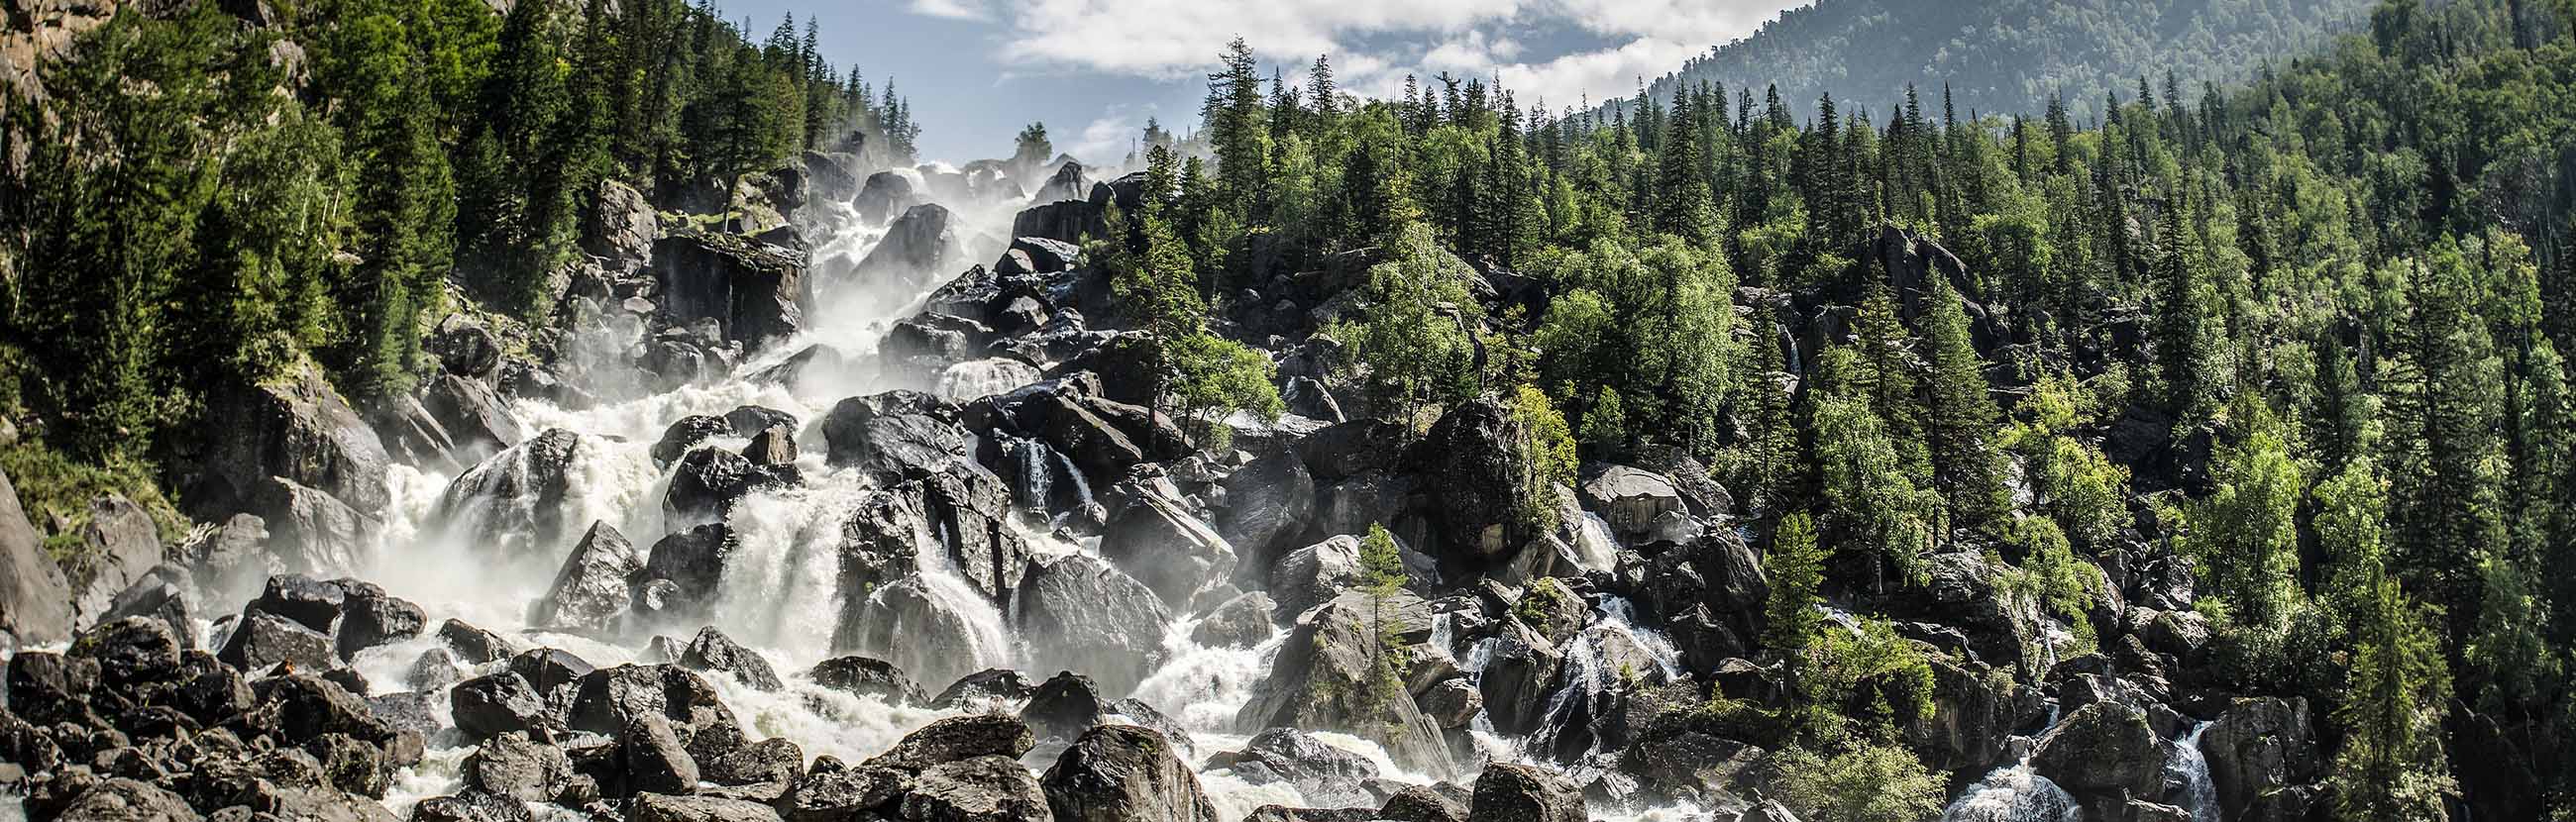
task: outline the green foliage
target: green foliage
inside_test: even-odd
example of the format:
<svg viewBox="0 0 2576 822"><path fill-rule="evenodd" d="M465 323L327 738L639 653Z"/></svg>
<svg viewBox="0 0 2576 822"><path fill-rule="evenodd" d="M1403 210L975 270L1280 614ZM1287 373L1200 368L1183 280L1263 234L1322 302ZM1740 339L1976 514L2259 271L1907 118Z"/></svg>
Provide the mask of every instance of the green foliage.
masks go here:
<svg viewBox="0 0 2576 822"><path fill-rule="evenodd" d="M38 442L20 441L0 450L0 472L5 472L28 519L46 535L46 547L57 560L71 559L80 529L90 522L91 502L106 494L119 494L138 504L153 520L161 540L174 543L185 535L187 522L160 491L151 466L120 457L102 465L83 461Z"/></svg>
<svg viewBox="0 0 2576 822"><path fill-rule="evenodd" d="M2285 622L2299 595L2296 511L2305 493L2305 469L2293 455L2294 448L2282 423L2257 401L2238 402L2239 424L2246 429L2240 440L2219 450L2211 469L2217 488L2213 494L2191 506L2179 549L2191 558L2210 595L2223 599L2238 623L2275 630Z"/></svg>
<svg viewBox="0 0 2576 822"><path fill-rule="evenodd" d="M1358 318L1331 326L1325 333L1343 342L1364 371L1368 393L1380 413L1417 429L1427 413L1470 397L1475 389L1474 351L1465 324L1474 317L1476 303L1468 296L1465 283L1474 274L1453 255L1438 246L1425 225L1407 225L1390 259L1371 268L1363 293L1367 301Z"/></svg>
<svg viewBox="0 0 2576 822"><path fill-rule="evenodd" d="M1818 542L1812 518L1803 512L1792 512L1782 517L1774 532L1763 563L1769 588L1762 645L1789 660L1788 677L1795 682L1815 643L1824 618L1820 611L1824 564L1830 552Z"/></svg>
<svg viewBox="0 0 2576 822"><path fill-rule="evenodd" d="M1944 490L1953 523L1963 527L2001 527L2010 501L2004 478L2008 469L1997 441L2002 433L1983 370L1984 360L1974 348L1960 296L1943 279L1935 278L1935 286L1927 296L1924 321L1926 349L1930 366L1927 393L1931 397L1924 429L1936 475L1936 486Z"/></svg>
<svg viewBox="0 0 2576 822"><path fill-rule="evenodd" d="M1410 698L1404 683L1407 660L1404 655L1403 626L1400 621L1390 619L1387 612L1392 599L1403 592L1409 580L1399 547L1382 523L1373 523L1361 542L1360 555L1362 578L1361 588L1368 597L1372 645L1370 649L1370 699L1384 701Z"/></svg>
<svg viewBox="0 0 2576 822"><path fill-rule="evenodd" d="M2103 546L2133 523L2125 498L2130 471L2111 462L2097 447L2077 437L2079 430L2092 422L2094 396L2069 378L2058 375L2042 378L2031 395L2017 409L2023 417L2003 437L2004 448L2022 456L2037 504L2054 519L2061 533L2080 546Z"/></svg>
<svg viewBox="0 0 2576 822"><path fill-rule="evenodd" d="M1940 498L1938 492L1918 487L1906 474L1894 440L1888 435L1884 422L1857 395L1828 396L1818 402L1812 413L1813 460L1820 472L1830 527L1840 540L1872 557L1874 568L1892 568L1908 579L1921 575L1921 558L1930 551L1939 532ZM1839 365L1828 365L1828 373L1852 370L1849 349L1836 349L1827 356ZM1884 590L1884 578L1873 579L1873 588Z"/></svg>
<svg viewBox="0 0 2576 822"><path fill-rule="evenodd" d="M1579 464L1574 440L1565 418L1557 412L1546 394L1531 385L1521 385L1514 393L1509 404L1510 426L1519 453L1516 462L1525 472L1517 484L1521 497L1517 513L1522 533L1538 533L1556 526L1561 515L1559 488L1573 484Z"/></svg>
<svg viewBox="0 0 2576 822"><path fill-rule="evenodd" d="M1911 751L1899 744L1861 743L1829 756L1806 747L1795 747L1779 752L1774 761L1781 778L1779 798L1803 819L1818 822L1912 822L1939 816L1946 792L1942 776L1926 767Z"/></svg>
<svg viewBox="0 0 2576 822"><path fill-rule="evenodd" d="M1261 422L1275 421L1284 409L1275 385L1275 366L1260 352L1237 342L1201 332L1184 336L1172 344L1169 356L1178 375L1172 389L1172 402L1179 415L1190 423L1200 441L1209 448L1223 449L1230 442L1232 429L1225 419L1238 412L1248 413Z"/></svg>
<svg viewBox="0 0 2576 822"><path fill-rule="evenodd" d="M2391 577L2375 573L2364 597L2365 609L2358 624L2349 696L2334 717L2347 733L2343 747L2336 753L2328 782L2336 817L2347 820L2447 820L2446 801L2458 793L2441 751L2441 725L2449 693L2449 678L2436 635Z"/></svg>

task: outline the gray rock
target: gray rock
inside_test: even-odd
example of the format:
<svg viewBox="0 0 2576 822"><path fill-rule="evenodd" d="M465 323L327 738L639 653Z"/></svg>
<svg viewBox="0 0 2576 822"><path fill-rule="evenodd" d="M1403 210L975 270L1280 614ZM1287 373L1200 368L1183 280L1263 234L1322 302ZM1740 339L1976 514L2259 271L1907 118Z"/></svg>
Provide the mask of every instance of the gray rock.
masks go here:
<svg viewBox="0 0 2576 822"><path fill-rule="evenodd" d="M568 785L572 776L572 763L562 750L549 743L532 741L526 733L513 731L496 735L487 740L463 762L462 777L467 787L527 802L552 802Z"/></svg>
<svg viewBox="0 0 2576 822"><path fill-rule="evenodd" d="M1218 822L1216 812L1189 767L1174 754L1172 744L1156 731L1133 726L1103 725L1084 733L1045 773L1040 783L1054 818L1063 822Z"/></svg>
<svg viewBox="0 0 2576 822"><path fill-rule="evenodd" d="M2118 703L2093 703L2075 711L2041 739L2032 760L2034 770L2081 798L2091 796L2153 796L2163 783L2164 744L2151 725L2146 712L2136 706Z"/></svg>
<svg viewBox="0 0 2576 822"><path fill-rule="evenodd" d="M2308 705L2302 697L2237 698L2200 736L2198 744L2208 763L2210 776L2227 819L2267 818L2274 812L2305 807L2304 801L2270 801L2275 797L2291 798L2296 788L2318 779L2321 758L2312 734Z"/></svg>
<svg viewBox="0 0 2576 822"><path fill-rule="evenodd" d="M709 234L665 237L654 243L651 264L661 285L661 308L680 324L703 319L716 320L722 338L754 351L769 341L794 334L804 326L803 303L806 298L803 260L794 254L732 234Z"/></svg>
<svg viewBox="0 0 2576 822"><path fill-rule="evenodd" d="M1427 773L1447 773L1454 769L1439 729L1407 698L1371 698L1375 680L1370 674L1369 653L1377 635L1367 618L1372 606L1365 594L1348 593L1305 614L1279 650L1272 665L1236 719L1245 727L1287 727L1348 732L1381 743L1400 766ZM1420 599L1400 593L1384 604L1388 621L1408 641L1419 641L1429 635L1430 613Z"/></svg>
<svg viewBox="0 0 2576 822"><path fill-rule="evenodd" d="M1470 818L1476 822L1587 822L1588 818L1581 789L1560 775L1532 766L1494 762L1487 765L1476 781L1470 807Z"/></svg>
<svg viewBox="0 0 2576 822"><path fill-rule="evenodd" d="M780 819L778 812L769 805L753 801L721 797L672 795L648 792L639 794L629 805L626 818L632 822L775 822Z"/></svg>
<svg viewBox="0 0 2576 822"><path fill-rule="evenodd" d="M1292 551L1281 557L1269 573L1268 588L1288 613L1294 614L1331 600L1344 592L1362 584L1364 575L1360 563L1361 540L1351 535L1338 535L1319 543Z"/></svg>
<svg viewBox="0 0 2576 822"><path fill-rule="evenodd" d="M1164 603L1151 589L1099 559L1077 553L1030 565L1014 609L1019 630L1032 651L1030 663L1038 669L1081 669L1100 682L1109 693L1125 694L1143 681L1160 655L1162 626L1170 622Z"/></svg>
<svg viewBox="0 0 2576 822"><path fill-rule="evenodd" d="M980 756L930 767L914 779L911 791L901 801L901 814L905 819L926 822L1052 822L1048 798L1034 776L1014 759L1002 756Z"/></svg>
<svg viewBox="0 0 2576 822"><path fill-rule="evenodd" d="M829 465L858 468L888 484L927 475L971 454L972 436L954 422L956 409L943 401L918 392L899 391L841 400L821 423Z"/></svg>
<svg viewBox="0 0 2576 822"><path fill-rule="evenodd" d="M992 756L1015 759L1035 746L1035 738L1030 726L1016 718L992 713L952 717L936 721L907 735L894 748L863 763L863 767L919 772L939 765L977 757Z"/></svg>
<svg viewBox="0 0 2576 822"><path fill-rule="evenodd" d="M819 686L861 695L879 696L892 703L922 705L929 701L919 686L892 663L864 656L844 656L821 661L811 671L808 676Z"/></svg>
<svg viewBox="0 0 2576 822"><path fill-rule="evenodd" d="M208 395L203 430L224 433L208 439L182 476L179 496L202 516L219 517L245 510L268 517L248 504L259 485L276 476L322 492L364 514L379 511L391 501L385 477L389 458L380 437L314 366L307 364L283 379L222 385Z"/></svg>
<svg viewBox="0 0 2576 822"><path fill-rule="evenodd" d="M630 607L632 598L629 582L643 567L635 551L625 537L603 520L594 524L566 558L546 593L534 604L529 618L532 625L592 631L606 630Z"/></svg>
<svg viewBox="0 0 2576 822"><path fill-rule="evenodd" d="M0 635L0 645L11 647L47 644L68 640L72 630L71 589L61 570L43 550L42 540L22 507L15 488L5 473L0 473Z"/></svg>
<svg viewBox="0 0 2576 822"><path fill-rule="evenodd" d="M246 614L235 628L218 656L224 662L247 671L264 672L281 663L289 663L300 669L327 671L340 665L334 638L272 613L254 611Z"/></svg>
<svg viewBox="0 0 2576 822"><path fill-rule="evenodd" d="M79 543L73 556L63 567L73 594L71 603L75 626L95 625L113 606L116 597L163 562L164 554L155 523L142 507L119 494L111 493L90 501L87 521L77 526L71 534Z"/></svg>
<svg viewBox="0 0 2576 822"><path fill-rule="evenodd" d="M1267 639L1276 631L1272 616L1279 608L1266 592L1254 591L1229 598L1209 612L1193 630L1192 641L1208 647L1230 646L1252 647Z"/></svg>
<svg viewBox="0 0 2576 822"><path fill-rule="evenodd" d="M1212 768L1231 768L1238 777L1257 785L1283 782L1294 787L1309 803L1337 808L1374 803L1365 786L1380 774L1375 765L1361 756L1324 743L1307 733L1293 728L1272 727L1253 736L1242 751L1218 753L1206 762Z"/></svg>
<svg viewBox="0 0 2576 822"><path fill-rule="evenodd" d="M785 686L769 662L757 653L742 647L713 626L706 626L700 630L684 650L678 661L680 665L694 670L725 672L757 690L776 691Z"/></svg>
<svg viewBox="0 0 2576 822"><path fill-rule="evenodd" d="M524 440L528 433L496 391L486 382L450 374L439 374L422 389L421 405L459 447L483 446L505 448Z"/></svg>
<svg viewBox="0 0 2576 822"><path fill-rule="evenodd" d="M1169 608L1186 607L1193 593L1209 583L1223 580L1232 575L1237 558L1230 544L1205 522L1183 510L1180 504L1155 492L1132 497L1108 523L1101 537L1099 554L1156 593Z"/></svg>
<svg viewBox="0 0 2576 822"><path fill-rule="evenodd" d="M596 206L585 221L582 243L584 250L603 259L612 270L629 271L642 267L651 257L654 242L661 234L658 215L643 195L631 187L612 179L602 181L596 196Z"/></svg>
<svg viewBox="0 0 2576 822"><path fill-rule="evenodd" d="M336 634L336 646L343 659L352 659L362 650L417 637L423 632L426 614L418 605L394 596L375 584L353 579L339 579L329 583L345 591L341 619Z"/></svg>
<svg viewBox="0 0 2576 822"><path fill-rule="evenodd" d="M1243 564L1236 579L1243 580L1242 572L1266 573L1281 552L1297 546L1290 544L1307 529L1316 509L1317 487L1301 458L1294 454L1274 454L1253 461L1229 476L1224 483L1226 504L1216 523L1218 534L1233 547Z"/></svg>

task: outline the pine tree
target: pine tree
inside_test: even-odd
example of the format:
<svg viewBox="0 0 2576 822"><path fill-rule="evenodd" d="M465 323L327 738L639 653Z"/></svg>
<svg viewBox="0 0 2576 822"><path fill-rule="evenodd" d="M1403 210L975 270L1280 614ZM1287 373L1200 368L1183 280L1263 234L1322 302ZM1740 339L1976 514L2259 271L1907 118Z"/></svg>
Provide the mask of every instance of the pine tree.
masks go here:
<svg viewBox="0 0 2576 822"><path fill-rule="evenodd" d="M2002 525L2011 497L2005 483L2006 459L1995 442L2000 433L1999 418L1983 371L1984 361L1974 347L1960 295L1939 274L1934 276L1931 292L1925 296L1924 323L1930 372L1927 388L1930 399L1925 430L1938 487L1944 489L1955 526L1986 529Z"/></svg>
<svg viewBox="0 0 2576 822"><path fill-rule="evenodd" d="M2366 610L2356 627L2358 646L2352 658L2347 701L2335 713L2346 734L2343 748L2336 753L2329 781L2336 817L2353 822L2436 822L2450 818L2444 804L2458 792L2440 747L2442 719L2450 690L2438 637L2389 574L2373 572L2364 600Z"/></svg>

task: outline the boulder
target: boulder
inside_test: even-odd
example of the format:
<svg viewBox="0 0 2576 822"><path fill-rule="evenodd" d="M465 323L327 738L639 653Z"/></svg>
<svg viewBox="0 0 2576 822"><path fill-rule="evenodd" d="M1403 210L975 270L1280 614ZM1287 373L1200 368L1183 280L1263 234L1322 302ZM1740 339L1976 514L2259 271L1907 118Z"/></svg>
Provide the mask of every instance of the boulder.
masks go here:
<svg viewBox="0 0 2576 822"><path fill-rule="evenodd" d="M1016 718L994 714L974 714L938 720L907 735L890 750L866 761L862 767L918 772L940 765L978 757L995 756L1016 759L1035 746L1035 738L1029 726Z"/></svg>
<svg viewBox="0 0 2576 822"><path fill-rule="evenodd" d="M281 477L273 477L254 489L253 508L261 513L269 538L266 543L279 568L320 576L344 575L370 565L366 552L379 522L375 517L361 513L328 494Z"/></svg>
<svg viewBox="0 0 2576 822"><path fill-rule="evenodd" d="M56 811L54 818L65 820L135 822L195 822L203 817L178 795L149 783L128 778L118 777L104 780L81 792Z"/></svg>
<svg viewBox="0 0 2576 822"><path fill-rule="evenodd" d="M518 445L495 454L459 475L443 493L432 518L441 530L470 544L497 546L506 556L547 555L573 540L574 529L587 525L565 517L575 506L568 503L574 494L576 457L592 454L599 446L583 436L564 429L549 429Z"/></svg>
<svg viewBox="0 0 2576 822"><path fill-rule="evenodd" d="M344 591L340 622L335 637L340 657L353 660L360 651L417 637L424 631L426 614L418 605L394 596L375 584L353 579L340 579L328 583Z"/></svg>
<svg viewBox="0 0 2576 822"><path fill-rule="evenodd" d="M749 800L708 796L674 795L648 792L638 794L628 807L625 818L632 822L776 822L782 818L771 805Z"/></svg>
<svg viewBox="0 0 2576 822"><path fill-rule="evenodd" d="M695 670L731 673L738 680L758 690L769 691L781 690L784 685L768 661L757 653L742 647L713 626L706 626L700 630L687 646L678 660L681 666Z"/></svg>
<svg viewBox="0 0 2576 822"><path fill-rule="evenodd" d="M789 822L821 822L868 817L869 813L885 809L909 788L911 774L893 769L865 767L823 768L820 762L815 769L796 781L788 794L776 804Z"/></svg>
<svg viewBox="0 0 2576 822"><path fill-rule="evenodd" d="M1582 790L1564 777L1540 768L1512 763L1493 763L1487 765L1475 782L1470 808L1471 818L1477 822L1588 822Z"/></svg>
<svg viewBox="0 0 2576 822"><path fill-rule="evenodd" d="M743 746L703 764L701 776L706 781L725 786L741 786L768 783L791 783L804 771L804 760L801 749L795 742L782 738L771 738Z"/></svg>
<svg viewBox="0 0 2576 822"><path fill-rule="evenodd" d="M195 621L186 588L186 572L166 564L140 579L113 599L109 608L100 618L101 625L130 617L141 617L158 621L170 630L181 650L194 650L197 646Z"/></svg>
<svg viewBox="0 0 2576 822"><path fill-rule="evenodd" d="M1018 715L1042 738L1071 739L1099 724L1112 700L1101 695L1098 686L1089 677L1069 671L1063 671L1038 686Z"/></svg>
<svg viewBox="0 0 2576 822"><path fill-rule="evenodd" d="M489 383L452 374L439 374L423 387L420 399L422 407L450 437L454 446L505 448L525 439L528 432Z"/></svg>
<svg viewBox="0 0 2576 822"><path fill-rule="evenodd" d="M291 374L270 381L222 384L207 397L202 430L223 434L195 440L199 451L183 463L179 498L188 501L192 514L216 519L244 510L267 516L249 505L258 486L272 477L283 477L299 485L317 489L363 513L378 512L391 501L385 478L389 457L379 436L330 384L315 364L303 363Z"/></svg>
<svg viewBox="0 0 2576 822"><path fill-rule="evenodd" d="M474 739L488 739L505 733L538 731L547 727L549 712L544 697L524 678L514 672L502 671L458 682L449 692L450 711L457 729Z"/></svg>
<svg viewBox="0 0 2576 822"><path fill-rule="evenodd" d="M511 657L519 653L516 644L499 634L474 626L459 619L451 618L442 622L436 634L442 643L466 664L479 665Z"/></svg>
<svg viewBox="0 0 2576 822"><path fill-rule="evenodd" d="M649 452L657 466L665 466L678 460L706 440L731 434L732 426L725 419L710 415L690 415L670 424Z"/></svg>
<svg viewBox="0 0 2576 822"><path fill-rule="evenodd" d="M1392 822L1468 822L1469 810L1467 803L1433 787L1415 785L1403 788L1392 795L1381 805L1375 818Z"/></svg>
<svg viewBox="0 0 2576 822"><path fill-rule="evenodd" d="M1658 540L1683 541L1697 535L1688 531L1689 513L1682 496L1671 479L1662 475L1623 465L1612 465L1595 472L1580 484L1579 491L1586 508L1600 515L1623 542L1638 542Z"/></svg>
<svg viewBox="0 0 2576 822"><path fill-rule="evenodd" d="M218 657L224 662L246 671L266 671L281 663L287 663L301 669L324 671L337 667L340 662L334 638L278 615L260 611L246 613L232 631Z"/></svg>
<svg viewBox="0 0 2576 822"><path fill-rule="evenodd" d="M573 776L572 763L563 751L550 743L534 741L526 733L513 731L492 736L464 761L461 772L466 787L526 802L552 802L568 786Z"/></svg>
<svg viewBox="0 0 2576 822"><path fill-rule="evenodd" d="M649 583L638 587L633 606L635 610L672 618L679 618L702 609L713 600L718 592L733 545L732 531L722 523L708 523L671 534L656 542L647 555L641 579L652 581L666 581L671 584L667 597L657 597Z"/></svg>
<svg viewBox="0 0 2576 822"><path fill-rule="evenodd" d="M859 174L863 160L853 153L806 150L799 158L809 195L813 200L843 203L851 202L862 188L864 179Z"/></svg>
<svg viewBox="0 0 2576 822"><path fill-rule="evenodd" d="M1229 598L1207 613L1194 628L1191 637L1192 641L1207 647L1233 646L1238 647L1253 647L1270 638L1275 630L1273 614L1280 609L1267 592L1253 591Z"/></svg>
<svg viewBox="0 0 2576 822"><path fill-rule="evenodd" d="M518 653L509 659L508 669L521 677L539 693L547 696L550 703L563 694L558 693L576 685L597 668L577 655L558 648L536 648Z"/></svg>
<svg viewBox="0 0 2576 822"><path fill-rule="evenodd" d="M41 538L21 505L13 484L5 473L0 473L0 647L12 648L60 642L69 639L73 625L70 588L59 567L44 551Z"/></svg>
<svg viewBox="0 0 2576 822"><path fill-rule="evenodd" d="M2304 697L2238 698L2199 735L2198 745L2208 763L2209 775L2227 819L2261 818L2263 811L2283 807L2303 807L2303 803L2269 801L2317 780L2321 758L2313 737L2308 707Z"/></svg>
<svg viewBox="0 0 2576 822"><path fill-rule="evenodd" d="M568 555L545 594L531 607L530 625L596 632L608 629L631 605L630 581L643 567L633 547L617 530L604 521L596 521Z"/></svg>
<svg viewBox="0 0 2576 822"><path fill-rule="evenodd" d="M643 195L633 188L613 179L602 180L597 193L595 208L588 212L583 229L582 246L589 254L601 258L612 271L629 271L640 268L649 261L660 233L658 215Z"/></svg>
<svg viewBox="0 0 2576 822"><path fill-rule="evenodd" d="M424 342L424 347L438 358L442 373L478 380L490 380L499 373L503 357L500 340L484 323L465 313L454 313L441 322L439 330Z"/></svg>
<svg viewBox="0 0 2576 822"><path fill-rule="evenodd" d="M1234 548L1242 570L1266 573L1281 552L1296 547L1290 543L1304 533L1315 512L1317 496L1316 482L1299 456L1285 453L1263 457L1237 470L1224 481L1226 504L1216 521L1218 535Z"/></svg>
<svg viewBox="0 0 2576 822"><path fill-rule="evenodd" d="M180 662L182 650L175 635L165 623L148 617L128 617L104 623L83 634L70 648L70 657L96 663L103 691L129 702L145 702L174 686L182 676Z"/></svg>
<svg viewBox="0 0 2576 822"><path fill-rule="evenodd" d="M891 703L919 705L927 704L930 700L917 684L890 662L863 656L842 656L818 662L808 675L818 686L864 696L877 696Z"/></svg>
<svg viewBox="0 0 2576 822"><path fill-rule="evenodd" d="M1318 483L1333 483L1368 472L1388 470L1398 467L1406 443L1410 438L1401 425L1374 418L1366 418L1328 426L1298 442L1296 452Z"/></svg>
<svg viewBox="0 0 2576 822"><path fill-rule="evenodd" d="M755 465L740 454L716 448L699 448L682 457L674 469L663 502L665 522L676 524L721 521L737 502L757 490L796 484L799 476L792 466Z"/></svg>
<svg viewBox="0 0 2576 822"><path fill-rule="evenodd" d="M1040 669L1083 669L1111 693L1125 694L1145 679L1160 654L1162 627L1170 621L1162 600L1148 587L1096 557L1074 554L1030 564L1012 611L1030 650L1031 663Z"/></svg>
<svg viewBox="0 0 2576 822"><path fill-rule="evenodd" d="M986 633L977 617L969 615L968 609L984 607L981 603L957 602L942 596L919 574L909 574L869 591L836 629L833 643L834 653L855 653L884 659L902 669L936 680L960 677L980 669L980 660L992 658L999 649L990 645L1004 641L1000 636Z"/></svg>
<svg viewBox="0 0 2576 822"><path fill-rule="evenodd" d="M1104 210L1100 205L1083 201L1068 200L1042 203L1021 211L1014 217L1011 230L1014 237L1037 238L1073 244L1108 236Z"/></svg>
<svg viewBox="0 0 2576 822"><path fill-rule="evenodd" d="M1006 276L1058 274L1076 268L1083 261L1080 246L1070 242L1035 236L1016 236L995 268L995 273Z"/></svg>
<svg viewBox="0 0 2576 822"><path fill-rule="evenodd" d="M948 208L926 203L909 207L889 225L883 238L858 264L854 274L859 281L915 293L938 277L944 277L965 261L963 239L953 228L954 218Z"/></svg>
<svg viewBox="0 0 2576 822"><path fill-rule="evenodd" d="M1171 743L1154 730L1124 725L1104 725L1085 732L1045 773L1040 782L1053 817L1061 822L1219 822L1216 812L1189 767L1174 754Z"/></svg>
<svg viewBox="0 0 2576 822"><path fill-rule="evenodd" d="M1344 591L1360 586L1364 580L1360 559L1361 539L1348 535L1339 535L1319 543L1292 551L1278 559L1267 579L1268 589L1286 613L1295 614L1333 599Z"/></svg>
<svg viewBox="0 0 2576 822"><path fill-rule="evenodd" d="M930 767L913 779L911 791L899 803L902 818L927 822L1052 822L1048 797L1034 776L1014 759L1006 756L979 756Z"/></svg>
<svg viewBox="0 0 2576 822"><path fill-rule="evenodd" d="M622 735L649 715L665 719L677 740L696 758L713 759L740 745L744 737L733 713L722 703L712 685L697 674L675 665L629 665L598 669L583 677L571 702L568 723L573 730Z"/></svg>
<svg viewBox="0 0 2576 822"><path fill-rule="evenodd" d="M890 170L875 173L866 178L854 200L854 206L864 221L874 224L882 224L891 217L905 213L919 202L912 177L898 171Z"/></svg>
<svg viewBox="0 0 2576 822"><path fill-rule="evenodd" d="M746 349L759 349L766 341L795 334L804 324L802 303L806 298L803 260L795 254L733 234L711 233L663 238L654 243L652 267L660 285L660 308L676 322L682 324L710 318L716 322L722 339L742 344Z"/></svg>
<svg viewBox="0 0 2576 822"><path fill-rule="evenodd" d="M516 799L475 790L466 790L454 795L427 798L416 804L411 818L413 822L526 822L531 819L527 804Z"/></svg>
<svg viewBox="0 0 2576 822"><path fill-rule="evenodd" d="M997 668L980 671L958 679L931 700L930 707L943 710L971 709L1006 703L1023 703L1032 698L1036 687L1017 671Z"/></svg>
<svg viewBox="0 0 2576 822"><path fill-rule="evenodd" d="M956 409L944 401L920 392L894 391L876 395L844 399L836 405L821 423L828 463L836 467L855 467L889 484L929 474L972 453L972 435L955 423Z"/></svg>
<svg viewBox="0 0 2576 822"><path fill-rule="evenodd" d="M793 468L798 456L793 429L785 424L771 426L753 435L740 454L756 469Z"/></svg>
<svg viewBox="0 0 2576 822"><path fill-rule="evenodd" d="M1422 473L1431 478L1431 491L1437 502L1433 510L1440 522L1443 567L1490 567L1506 563L1533 534L1521 532L1519 510L1525 497L1524 478L1532 475L1517 444L1521 435L1509 409L1490 398L1462 403L1439 418L1417 452L1422 455Z"/></svg>
<svg viewBox="0 0 2576 822"><path fill-rule="evenodd" d="M1378 635L1368 618L1373 606L1366 594L1352 591L1305 613L1277 653L1271 666L1236 718L1245 727L1288 727L1347 732L1379 742L1399 766L1424 773L1447 773L1454 769L1439 728L1402 694L1377 694L1377 681L1370 673L1370 652ZM1427 605L1409 594L1397 594L1383 604L1389 626L1411 643L1428 637L1431 619Z"/></svg>
<svg viewBox="0 0 2576 822"><path fill-rule="evenodd" d="M113 492L91 499L85 520L69 532L77 542L62 567L72 590L71 606L76 627L96 624L112 606L116 597L163 562L164 553L155 522L141 506Z"/></svg>
<svg viewBox="0 0 2576 822"><path fill-rule="evenodd" d="M2099 702L2078 709L2040 739L2032 761L2034 770L2079 797L2157 796L2162 785L2165 747L2144 710L2125 703Z"/></svg>
<svg viewBox="0 0 2576 822"><path fill-rule="evenodd" d="M1179 503L1158 493L1134 494L1107 523L1099 544L1099 554L1148 587L1171 608L1184 608L1202 586L1229 578L1238 560L1232 546L1205 522L1185 511Z"/></svg>
<svg viewBox="0 0 2576 822"><path fill-rule="evenodd" d="M1283 783L1293 787L1308 803L1333 807L1347 807L1373 803L1366 784L1380 775L1376 766L1362 756L1328 744L1301 730L1276 726L1261 731L1246 742L1244 750L1218 753L1207 761L1208 767L1231 769L1237 777L1256 785Z"/></svg>

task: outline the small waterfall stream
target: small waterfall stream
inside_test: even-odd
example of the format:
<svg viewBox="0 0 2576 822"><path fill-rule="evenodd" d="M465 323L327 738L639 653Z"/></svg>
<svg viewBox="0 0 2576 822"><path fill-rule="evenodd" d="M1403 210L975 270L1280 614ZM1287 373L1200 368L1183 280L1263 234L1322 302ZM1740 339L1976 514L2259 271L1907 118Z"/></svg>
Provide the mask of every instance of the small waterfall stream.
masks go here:
<svg viewBox="0 0 2576 822"><path fill-rule="evenodd" d="M2165 767L2168 801L2190 813L2193 822L2221 822L2222 812L2206 758L2199 746L2199 740L2212 723L2202 720L2181 737L2168 743L2168 757Z"/></svg>

